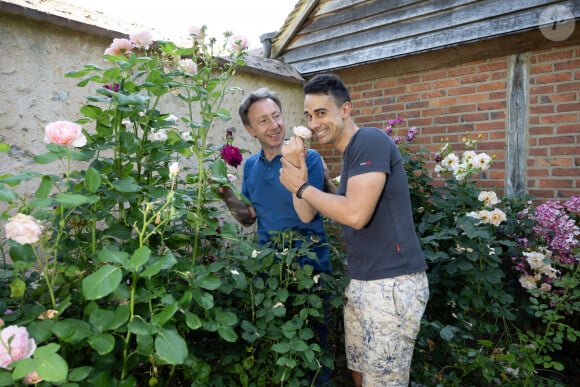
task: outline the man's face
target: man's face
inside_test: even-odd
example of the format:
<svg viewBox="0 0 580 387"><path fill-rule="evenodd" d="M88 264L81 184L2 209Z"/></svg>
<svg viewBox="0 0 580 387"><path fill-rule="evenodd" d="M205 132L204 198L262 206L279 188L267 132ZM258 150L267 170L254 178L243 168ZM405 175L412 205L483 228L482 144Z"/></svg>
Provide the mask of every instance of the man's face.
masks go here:
<svg viewBox="0 0 580 387"><path fill-rule="evenodd" d="M342 108L337 105L333 97L323 94L306 94L304 104L304 113L308 123L308 127L312 130L317 139L320 144L334 144L341 134L344 127L344 120L347 116Z"/></svg>
<svg viewBox="0 0 580 387"><path fill-rule="evenodd" d="M278 106L272 99L264 99L256 102L251 105L248 111L248 118L251 126L246 126L247 131L253 136L257 138L263 148L275 148L280 147L284 139L285 131L282 115Z"/></svg>

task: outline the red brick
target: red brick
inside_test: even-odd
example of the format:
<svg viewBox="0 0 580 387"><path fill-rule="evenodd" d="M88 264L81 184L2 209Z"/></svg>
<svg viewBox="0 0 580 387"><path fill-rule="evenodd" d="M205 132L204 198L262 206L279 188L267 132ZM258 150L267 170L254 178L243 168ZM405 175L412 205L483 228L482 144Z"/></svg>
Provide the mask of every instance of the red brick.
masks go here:
<svg viewBox="0 0 580 387"><path fill-rule="evenodd" d="M570 60L565 62L555 63L554 65L554 69L555 71L568 70L576 70L576 69L580 68L580 59L575 59L577 60Z"/></svg>
<svg viewBox="0 0 580 387"><path fill-rule="evenodd" d="M541 117L540 120L541 123L556 123L573 122L577 122L577 114L560 114L558 115L546 115Z"/></svg>
<svg viewBox="0 0 580 387"><path fill-rule="evenodd" d="M457 98L453 97L449 97L445 98L439 98L433 99L429 101L429 105L432 107L453 105L457 103Z"/></svg>
<svg viewBox="0 0 580 387"><path fill-rule="evenodd" d="M550 73L553 71L553 65L550 63L547 64L535 65L530 66L530 74Z"/></svg>
<svg viewBox="0 0 580 387"><path fill-rule="evenodd" d="M506 82L490 82L478 85L477 86L477 92L494 91L501 90L505 90L506 88Z"/></svg>
<svg viewBox="0 0 580 387"><path fill-rule="evenodd" d="M572 181L568 179L538 179L537 182L537 186L540 188L572 188L573 186Z"/></svg>
<svg viewBox="0 0 580 387"><path fill-rule="evenodd" d="M421 80L424 81L430 81L436 79L443 79L448 77L447 74L447 70L443 70L439 71L434 71L423 74L421 74Z"/></svg>
<svg viewBox="0 0 580 387"><path fill-rule="evenodd" d="M555 83L571 81L572 77L571 73L556 73L541 75L534 77L530 79L532 84L551 84Z"/></svg>
<svg viewBox="0 0 580 387"><path fill-rule="evenodd" d="M414 76L401 77L397 79L397 84L402 85L416 83L420 82L421 80L419 75L412 75Z"/></svg>
<svg viewBox="0 0 580 387"><path fill-rule="evenodd" d="M474 103L487 101L489 100L488 95L484 94L473 94L471 95L459 96L457 100L459 104Z"/></svg>
<svg viewBox="0 0 580 387"><path fill-rule="evenodd" d="M476 105L472 104L468 104L466 105L458 105L449 107L448 111L452 114L455 113L461 113L472 112L476 111Z"/></svg>
<svg viewBox="0 0 580 387"><path fill-rule="evenodd" d="M562 93L549 95L548 98L552 103L567 102L576 101L577 97L575 92L570 92L568 93Z"/></svg>
<svg viewBox="0 0 580 387"><path fill-rule="evenodd" d="M450 96L463 95L467 95L475 93L475 86L461 86L463 87L453 88L448 90L448 95Z"/></svg>
<svg viewBox="0 0 580 387"><path fill-rule="evenodd" d="M580 102L576 102L578 103L563 104L557 105L557 112L579 112L580 110Z"/></svg>
<svg viewBox="0 0 580 387"><path fill-rule="evenodd" d="M559 93L570 91L574 92L578 92L580 89L580 82L567 82L569 83L564 83L556 85L556 92Z"/></svg>
<svg viewBox="0 0 580 387"><path fill-rule="evenodd" d="M489 74L479 74L475 75L470 75L461 77L461 83L463 84L476 83L484 82L488 81L489 77Z"/></svg>

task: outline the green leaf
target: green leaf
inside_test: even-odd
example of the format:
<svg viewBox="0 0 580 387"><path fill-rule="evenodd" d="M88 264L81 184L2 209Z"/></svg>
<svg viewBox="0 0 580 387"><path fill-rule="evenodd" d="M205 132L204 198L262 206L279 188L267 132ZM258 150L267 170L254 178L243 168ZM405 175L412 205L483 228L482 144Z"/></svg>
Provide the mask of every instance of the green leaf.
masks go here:
<svg viewBox="0 0 580 387"><path fill-rule="evenodd" d="M128 260L129 254L124 251L120 251L116 245L114 246L105 246L98 254L98 259L103 263L116 263L125 266L128 264Z"/></svg>
<svg viewBox="0 0 580 387"><path fill-rule="evenodd" d="M197 277L197 279L196 284L202 288L209 290L213 290L217 289L221 285L221 281L218 277L211 273L203 273Z"/></svg>
<svg viewBox="0 0 580 387"><path fill-rule="evenodd" d="M87 169L85 176L84 186L87 191L90 192L94 192L100 187L101 183L101 178L100 174L96 169L91 167L92 168Z"/></svg>
<svg viewBox="0 0 580 387"><path fill-rule="evenodd" d="M128 330L137 335L151 335L157 333L158 329L154 325L147 322L138 316L134 317L128 325Z"/></svg>
<svg viewBox="0 0 580 387"><path fill-rule="evenodd" d="M290 342L279 342L281 343L276 343L272 345L271 349L276 352L279 353L286 353L290 351L291 347L291 346Z"/></svg>
<svg viewBox="0 0 580 387"><path fill-rule="evenodd" d="M185 320L186 324L190 329L195 330L199 329L202 325L202 323L199 317L195 314L190 312L186 312L185 315Z"/></svg>
<svg viewBox="0 0 580 387"><path fill-rule="evenodd" d="M138 184L136 184L134 179L132 177L128 177L123 179L115 181L112 185L117 191L125 193L138 192L142 189L141 188Z"/></svg>
<svg viewBox="0 0 580 387"><path fill-rule="evenodd" d="M151 257L151 250L147 246L143 246L134 251L134 252L129 260L129 265L128 269L133 272L137 272Z"/></svg>
<svg viewBox="0 0 580 387"><path fill-rule="evenodd" d="M158 274L161 270L165 270L170 268L174 266L177 262L175 257L170 251L164 255L153 260L151 264L147 265L145 269L138 276L145 278L150 278Z"/></svg>
<svg viewBox="0 0 580 387"><path fill-rule="evenodd" d="M226 312L219 310L216 313L215 318L217 322L225 326L233 326L237 323L238 319L236 314L232 312Z"/></svg>
<svg viewBox="0 0 580 387"><path fill-rule="evenodd" d="M82 367L78 367L71 370L69 374L69 381L74 382L79 382L84 380L88 377L92 370L92 367L84 366Z"/></svg>
<svg viewBox="0 0 580 387"><path fill-rule="evenodd" d="M0 152L9 152L11 148L12 147L8 144L4 143L0 143Z"/></svg>
<svg viewBox="0 0 580 387"><path fill-rule="evenodd" d="M54 334L62 340L68 343L78 343L87 338L91 334L90 327L88 323L84 321L76 319L69 318L64 320L59 321L53 326L52 330Z"/></svg>
<svg viewBox="0 0 580 387"><path fill-rule="evenodd" d="M40 155L35 155L33 158L36 163L41 164L48 164L55 161L59 159L59 155L56 153L52 152L48 152Z"/></svg>
<svg viewBox="0 0 580 387"><path fill-rule="evenodd" d="M471 262L467 261L460 261L458 262L457 263L457 268L458 268L463 271L473 270L474 266Z"/></svg>
<svg viewBox="0 0 580 387"><path fill-rule="evenodd" d="M440 331L440 335L443 339L447 341L451 341L454 338L455 334L458 330L458 328L456 327L451 326L447 325Z"/></svg>
<svg viewBox="0 0 580 387"><path fill-rule="evenodd" d="M84 115L89 118L95 119L96 121L102 112L102 108L92 105L84 105L80 110L80 112Z"/></svg>
<svg viewBox="0 0 580 387"><path fill-rule="evenodd" d="M168 364L175 365L184 364L189 354L188 353L187 345L185 341L175 329L162 329L155 339L155 349L157 354L161 360Z"/></svg>
<svg viewBox="0 0 580 387"><path fill-rule="evenodd" d="M96 309L91 312L89 317L89 321L95 329L99 332L103 332L111 328L115 319L115 312L108 310L100 309Z"/></svg>
<svg viewBox="0 0 580 387"><path fill-rule="evenodd" d="M17 194L12 190L8 189L0 189L0 201L9 202L17 198Z"/></svg>
<svg viewBox="0 0 580 387"><path fill-rule="evenodd" d="M111 265L104 265L95 272L83 279L82 284L82 290L84 295L87 300L95 300L106 296L116 290L122 280L122 273L119 268Z"/></svg>
<svg viewBox="0 0 580 387"><path fill-rule="evenodd" d="M114 348L115 343L115 339L113 335L109 334L97 334L89 336L88 342L92 348L96 350L100 355L104 355L110 353Z"/></svg>
<svg viewBox="0 0 580 387"><path fill-rule="evenodd" d="M35 197L38 199L46 199L52 190L54 185L52 180L51 178L47 176L43 176L39 185L38 189L36 190Z"/></svg>
<svg viewBox="0 0 580 387"><path fill-rule="evenodd" d="M163 326L166 322L170 320L177 311L178 307L177 303L172 303L160 312L153 315L151 319L152 323L157 325L159 326Z"/></svg>
<svg viewBox="0 0 580 387"><path fill-rule="evenodd" d="M221 326L221 324L218 328L218 333L221 338L228 342L233 342L237 341L238 337L236 333L232 327L226 326Z"/></svg>
<svg viewBox="0 0 580 387"><path fill-rule="evenodd" d="M36 359L36 352L35 355L36 363L35 368L37 373L44 381L49 382L58 383L63 382L66 380L68 372L68 364L59 354L55 353Z"/></svg>
<svg viewBox="0 0 580 387"><path fill-rule="evenodd" d="M56 321L49 319L41 320L34 321L27 326L27 328L30 334L36 341L37 345L46 341L52 336L52 328Z"/></svg>
<svg viewBox="0 0 580 387"><path fill-rule="evenodd" d="M79 206L89 202L93 200L89 197L84 195L64 193L60 193L55 196L55 200L65 205L72 206Z"/></svg>

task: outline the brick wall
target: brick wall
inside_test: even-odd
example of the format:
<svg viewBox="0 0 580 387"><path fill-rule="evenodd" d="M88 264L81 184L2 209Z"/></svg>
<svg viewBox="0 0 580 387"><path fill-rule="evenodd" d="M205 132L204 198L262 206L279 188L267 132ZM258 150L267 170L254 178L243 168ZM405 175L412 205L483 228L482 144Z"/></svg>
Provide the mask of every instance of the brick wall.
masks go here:
<svg viewBox="0 0 580 387"><path fill-rule="evenodd" d="M485 152L496 159L492 168L478 177L480 185L503 194L506 186L506 162L510 75L510 57L499 57L460 65L403 75L356 82L348 84L353 102L355 122L360 126L368 125L386 129L388 120L401 116L404 120L399 135L404 136L408 127L414 126L419 130L419 134L414 141L430 151L432 160L441 143L447 141L451 143L453 150L460 153L464 150L462 137L480 138L475 151ZM574 46L530 53L527 65L529 73L525 90L528 103L526 111L527 169L521 172L525 174L527 193L539 199L558 199L580 194L580 47ZM340 155L332 147L313 144L321 153L327 162L332 176L340 174ZM434 163L427 166L432 170Z"/></svg>

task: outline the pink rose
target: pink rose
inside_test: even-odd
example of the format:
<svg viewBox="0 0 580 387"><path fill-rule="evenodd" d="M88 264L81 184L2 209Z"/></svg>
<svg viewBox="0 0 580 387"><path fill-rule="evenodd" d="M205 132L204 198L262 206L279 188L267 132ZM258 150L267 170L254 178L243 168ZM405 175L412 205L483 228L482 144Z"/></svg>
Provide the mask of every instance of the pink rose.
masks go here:
<svg viewBox="0 0 580 387"><path fill-rule="evenodd" d="M27 329L24 327L14 326L8 326L0 331L0 368L11 370L10 365L15 361L31 357L36 349L36 344L34 339L29 337Z"/></svg>
<svg viewBox="0 0 580 387"><path fill-rule="evenodd" d="M36 371L32 371L23 378L23 383L27 385L32 385L40 383L40 382L44 380L38 375Z"/></svg>
<svg viewBox="0 0 580 387"><path fill-rule="evenodd" d="M225 160L227 164L237 168L241 164L243 158L240 149L236 147L229 144L226 144L221 150L221 157Z"/></svg>
<svg viewBox="0 0 580 387"><path fill-rule="evenodd" d="M133 47L131 42L129 39L121 38L115 38L109 47L105 50L104 55L121 55L130 53Z"/></svg>
<svg viewBox="0 0 580 387"><path fill-rule="evenodd" d="M190 75L194 75L197 74L198 70L197 65L192 59L188 58L184 59L179 60L178 64L178 68L182 71Z"/></svg>
<svg viewBox="0 0 580 387"><path fill-rule="evenodd" d="M147 50L153 43L152 36L151 38L151 33L148 31L143 31L130 35L129 39L133 47L141 49L141 48Z"/></svg>
<svg viewBox="0 0 580 387"><path fill-rule="evenodd" d="M293 134L296 136L298 136L304 139L310 139L312 136L312 132L307 128L303 126L298 126L293 128Z"/></svg>
<svg viewBox="0 0 580 387"><path fill-rule="evenodd" d="M194 39L201 41L204 39L204 31L203 27L193 25L188 27L188 33L194 37Z"/></svg>
<svg viewBox="0 0 580 387"><path fill-rule="evenodd" d="M57 121L48 124L45 128L45 137L44 142L76 147L81 147L87 144L87 140L82 131L82 127L75 123L67 121Z"/></svg>
<svg viewBox="0 0 580 387"><path fill-rule="evenodd" d="M7 239L13 240L21 244L33 244L39 241L42 231L40 224L35 218L30 215L18 214L11 218L5 227L6 235Z"/></svg>
<svg viewBox="0 0 580 387"><path fill-rule="evenodd" d="M248 44L247 37L246 37L242 35L233 35L229 40L230 48L234 51L241 51L247 48Z"/></svg>

